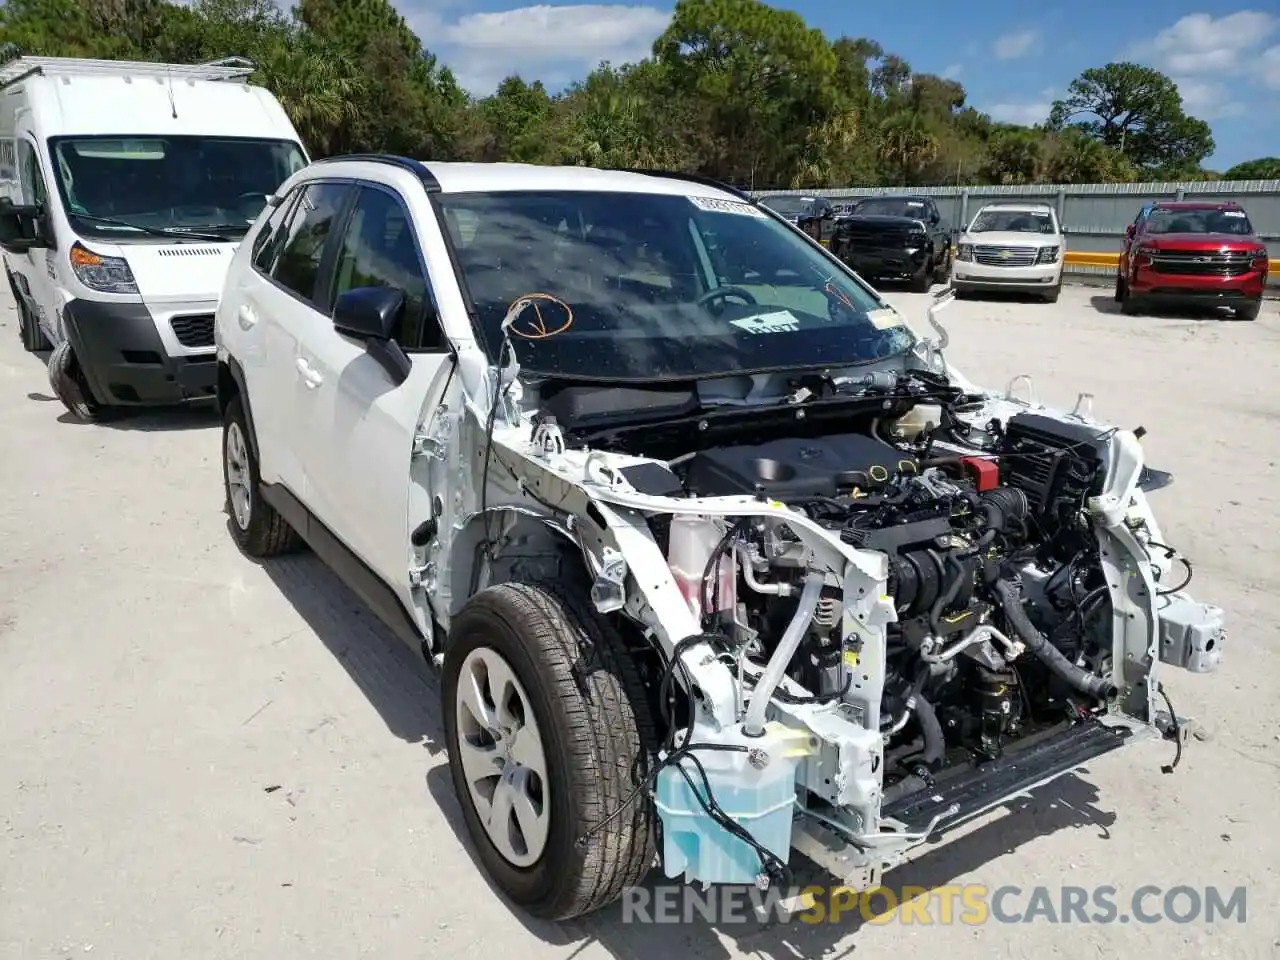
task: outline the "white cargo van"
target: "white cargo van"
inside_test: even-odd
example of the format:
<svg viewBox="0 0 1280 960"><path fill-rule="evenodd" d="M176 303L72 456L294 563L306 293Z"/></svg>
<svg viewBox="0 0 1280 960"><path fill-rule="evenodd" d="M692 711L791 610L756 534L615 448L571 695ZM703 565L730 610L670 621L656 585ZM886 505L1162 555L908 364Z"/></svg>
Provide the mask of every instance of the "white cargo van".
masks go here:
<svg viewBox="0 0 1280 960"><path fill-rule="evenodd" d="M19 56L0 64L0 238L7 278L18 306L20 334L29 351L52 348L50 382L69 410L90 420L113 408L177 403L213 397L216 378L212 321L228 263L270 194L310 160L282 106L269 91L246 82L254 65L241 59L194 65Z"/></svg>

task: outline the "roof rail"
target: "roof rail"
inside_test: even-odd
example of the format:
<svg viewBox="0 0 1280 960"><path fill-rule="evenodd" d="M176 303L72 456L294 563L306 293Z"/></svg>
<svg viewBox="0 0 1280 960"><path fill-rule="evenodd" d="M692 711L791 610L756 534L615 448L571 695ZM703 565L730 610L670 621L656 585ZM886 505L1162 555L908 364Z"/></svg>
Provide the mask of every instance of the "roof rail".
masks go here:
<svg viewBox="0 0 1280 960"><path fill-rule="evenodd" d="M750 203L756 203L746 192L723 182L700 174L660 169L636 168L619 168L610 168L616 172L625 172L685 181L724 190Z"/></svg>
<svg viewBox="0 0 1280 960"><path fill-rule="evenodd" d="M226 81L247 79L256 69L254 62L242 57L231 57L200 64L189 64L62 57L44 57L24 56L11 46L0 59L0 90L32 75L63 77L86 76L105 76L168 79L179 81Z"/></svg>
<svg viewBox="0 0 1280 960"><path fill-rule="evenodd" d="M412 158L390 154L368 153L358 153L325 157L312 162L318 164L344 162L367 162L380 163L397 167L410 173L417 177L428 192L439 192L441 188L436 176L420 161Z"/></svg>

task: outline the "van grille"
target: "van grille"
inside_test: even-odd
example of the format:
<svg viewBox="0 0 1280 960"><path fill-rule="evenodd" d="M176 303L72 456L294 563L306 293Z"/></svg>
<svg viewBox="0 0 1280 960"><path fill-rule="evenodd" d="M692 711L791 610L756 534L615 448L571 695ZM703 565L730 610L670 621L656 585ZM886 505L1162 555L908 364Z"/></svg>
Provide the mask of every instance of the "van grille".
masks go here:
<svg viewBox="0 0 1280 960"><path fill-rule="evenodd" d="M188 348L209 347L214 346L214 314L209 314L174 316L169 323L179 343Z"/></svg>

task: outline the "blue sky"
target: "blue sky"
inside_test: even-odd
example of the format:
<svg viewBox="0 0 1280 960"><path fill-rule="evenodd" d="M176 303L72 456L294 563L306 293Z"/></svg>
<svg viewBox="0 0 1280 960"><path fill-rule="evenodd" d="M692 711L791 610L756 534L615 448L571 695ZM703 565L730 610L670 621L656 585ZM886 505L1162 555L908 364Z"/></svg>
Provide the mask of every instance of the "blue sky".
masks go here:
<svg viewBox="0 0 1280 960"><path fill-rule="evenodd" d="M952 76L964 84L971 104L1001 119L1025 123L1043 120L1049 104L1081 70L1124 57L1155 66L1177 79L1189 112L1211 123L1218 149L1207 165L1221 169L1254 157L1280 154L1280 7L1272 0L1254 0L1252 5L1224 0L1164 0L1160 3L1123 3L1112 0L1048 0L1042 3L984 0L977 4L918 0L914 3L862 3L855 0L803 0L785 5L834 38L844 35L870 37L906 59L915 70ZM580 77L602 59L619 63L644 57L670 18L671 4L610 3L521 5L503 0L393 0L428 47L453 68L464 86L476 93L489 93L500 78L514 72L557 89Z"/></svg>

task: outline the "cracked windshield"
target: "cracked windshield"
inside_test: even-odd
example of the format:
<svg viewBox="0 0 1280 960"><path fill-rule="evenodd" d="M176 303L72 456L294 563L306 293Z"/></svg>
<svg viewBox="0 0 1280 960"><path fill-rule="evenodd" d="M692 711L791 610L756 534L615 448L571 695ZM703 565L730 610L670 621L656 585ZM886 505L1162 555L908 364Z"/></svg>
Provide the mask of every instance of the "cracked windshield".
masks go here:
<svg viewBox="0 0 1280 960"><path fill-rule="evenodd" d="M682 379L765 370L860 364L901 353L915 342L905 322L807 240L751 204L694 196L575 191L441 196L441 204L478 317L479 335L492 358L500 351L503 324L513 303L530 297L508 328L519 362L527 371L570 378L641 381Z"/></svg>

